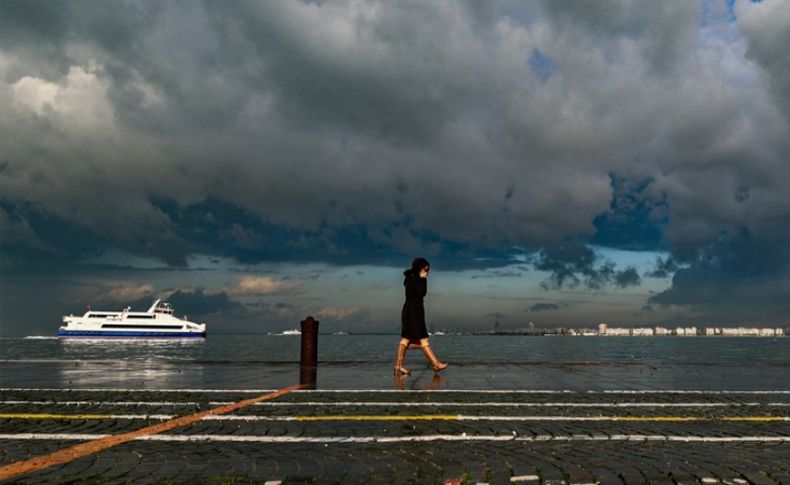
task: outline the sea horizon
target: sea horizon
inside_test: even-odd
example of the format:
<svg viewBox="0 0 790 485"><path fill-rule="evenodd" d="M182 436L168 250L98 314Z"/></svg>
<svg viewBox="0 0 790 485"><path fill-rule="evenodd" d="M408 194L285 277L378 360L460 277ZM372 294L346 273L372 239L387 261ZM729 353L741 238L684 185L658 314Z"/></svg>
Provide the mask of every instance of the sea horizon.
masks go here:
<svg viewBox="0 0 790 485"><path fill-rule="evenodd" d="M420 350L408 351L405 364L415 372L405 381L414 388L459 389L623 389L790 390L790 384L785 377L790 365L790 339L745 337L701 338L675 337L543 338L509 338L503 335L441 335L431 337L432 347L440 358L451 363L437 384ZM217 335L205 339L167 340L60 339L47 336L3 337L8 344L0 346L0 387L109 388L275 388L299 381L300 337L276 335ZM399 337L395 335L318 335L317 388L329 389L393 387L392 366Z"/></svg>

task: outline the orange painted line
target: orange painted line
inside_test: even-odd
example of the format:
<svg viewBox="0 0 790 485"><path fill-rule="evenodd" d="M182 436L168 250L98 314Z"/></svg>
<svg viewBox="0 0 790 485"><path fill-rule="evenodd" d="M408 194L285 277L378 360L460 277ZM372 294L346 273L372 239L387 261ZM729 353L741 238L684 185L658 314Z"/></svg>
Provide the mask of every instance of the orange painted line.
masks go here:
<svg viewBox="0 0 790 485"><path fill-rule="evenodd" d="M0 480L5 480L26 473L69 462L110 448L136 439L142 436L159 434L172 429L194 423L208 416L226 414L262 401L271 400L303 387L299 384L280 389L274 392L193 414L176 418L165 422L145 427L138 430L111 436L79 444L48 454L9 464L0 468Z"/></svg>

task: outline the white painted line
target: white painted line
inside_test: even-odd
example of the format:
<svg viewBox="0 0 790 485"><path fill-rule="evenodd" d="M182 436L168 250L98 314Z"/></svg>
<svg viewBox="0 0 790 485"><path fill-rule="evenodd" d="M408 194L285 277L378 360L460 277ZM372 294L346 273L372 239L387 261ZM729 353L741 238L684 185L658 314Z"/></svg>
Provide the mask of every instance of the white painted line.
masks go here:
<svg viewBox="0 0 790 485"><path fill-rule="evenodd" d="M0 434L0 440L53 440L57 441L62 440L80 440L89 441L104 438L112 435L109 434L87 434L65 433L18 433L14 434Z"/></svg>
<svg viewBox="0 0 790 485"><path fill-rule="evenodd" d="M54 405L77 406L149 406L153 407L162 406L198 406L199 402L157 402L135 401L114 401L110 402L106 401L0 401L0 404L9 405ZM231 404L231 402L226 402L222 404Z"/></svg>
<svg viewBox="0 0 790 485"><path fill-rule="evenodd" d="M338 415L281 416L272 415L207 415L200 420L205 421L277 422L374 421L401 421L434 419L439 420L466 421L536 422L672 422L676 423L706 421L748 422L771 422L790 421L790 416L724 416L720 417L700 416L572 416L526 415L511 416L503 415ZM177 415L155 414L76 414L72 415L44 413L6 414L0 413L0 417L4 419L63 419L86 420L168 420L178 417Z"/></svg>
<svg viewBox="0 0 790 485"><path fill-rule="evenodd" d="M89 414L85 413L81 414L29 413L0 413L0 418L5 419L19 419L32 420L37 419L41 420L46 419L61 419L84 420L116 420L120 419L131 420L143 419L162 420L167 420L179 417L176 415L152 414L144 414L140 415L130 414Z"/></svg>
<svg viewBox="0 0 790 485"><path fill-rule="evenodd" d="M540 477L537 475L521 475L519 476L514 476L510 477L510 482L518 482L535 481L539 481Z"/></svg>
<svg viewBox="0 0 790 485"><path fill-rule="evenodd" d="M707 395L705 394L716 395L745 394L751 394L760 395L765 394L769 395L774 394L790 394L790 390L745 390L741 391L737 390L602 390L600 391L583 391L581 392L608 394L696 394Z"/></svg>
<svg viewBox="0 0 790 485"><path fill-rule="evenodd" d="M126 419L130 420L141 419L162 420L166 420L173 419L179 416L175 415L152 414L150 415L109 415L107 419Z"/></svg>
<svg viewBox="0 0 790 485"><path fill-rule="evenodd" d="M274 389L171 389L161 388L157 389L125 388L70 388L66 389L62 388L0 388L0 392L22 391L43 392L50 392L57 391L66 393L83 392L108 392L106 393L133 392L139 393L154 392L191 393L240 393L261 394L277 391Z"/></svg>
<svg viewBox="0 0 790 485"><path fill-rule="evenodd" d="M508 394L628 394L646 395L653 394L689 394L708 395L753 394L757 395L768 394L790 394L790 390L746 390L742 391L736 390L662 390L658 389L646 390L613 389L607 390L522 390L468 389L437 389L433 390L421 389L404 390L388 389L330 389L322 390L318 389L312 390L304 389L295 392L304 394L315 393L393 393L399 394L414 393L419 394L424 393L431 394L451 393Z"/></svg>
<svg viewBox="0 0 790 485"><path fill-rule="evenodd" d="M676 443L735 443L744 442L767 443L790 443L790 436L734 436L730 437L712 436L643 435L630 434L602 435L545 435L523 436L501 435L473 435L465 434L457 435L435 434L433 435L387 437L383 436L320 436L316 437L302 436L215 435L145 435L136 439L142 441L183 442L245 442L268 443L391 443L414 442L455 441L479 441L502 442L506 441L525 442L552 442L556 441L567 442L582 441L589 442L612 441L656 441ZM0 434L0 440L91 440L110 436L105 434L76 434L21 433L17 434Z"/></svg>
<svg viewBox="0 0 790 485"><path fill-rule="evenodd" d="M710 407L755 407L759 406L790 407L790 402L766 403L754 402L740 403L736 402L698 403L693 402L675 403L635 402L594 403L566 402L548 402L544 403L526 402L430 402L409 402L353 401L331 402L308 401L302 402L272 401L257 403L253 406L273 407L304 406L314 407L321 406L346 406L419 407L423 406L430 407L576 407L580 408L599 407L617 408L640 407L674 408L697 407L703 408ZM229 403L217 401L208 403L212 405L223 405Z"/></svg>
<svg viewBox="0 0 790 485"><path fill-rule="evenodd" d="M717 421L758 421L762 420L769 421L790 421L790 417L785 416L755 417L723 417L693 416L671 417L661 416L654 417L648 416L538 416L514 416L490 415L485 416L467 415L453 415L451 420L464 421L503 421L507 422L534 421L565 422L616 422L620 421L633 422L672 422ZM301 416L272 416L250 415L220 415L216 416L207 416L202 420L221 421L244 421L248 422L263 421L303 421L307 422L334 421L342 420L335 416L327 416L323 420L321 415ZM411 418L421 418L425 416L393 415L381 416L381 421L390 420L400 420L407 421ZM350 416L348 420L371 421L376 421L379 416ZM442 416L435 419L447 420L449 416Z"/></svg>
<svg viewBox="0 0 790 485"><path fill-rule="evenodd" d="M686 402L676 403L654 402L525 402L439 402L435 401L427 402L346 401L332 402L310 401L291 402L285 401L269 401L256 403L252 406L271 407L317 407L324 406L331 407L350 406L389 407L540 407L610 408L649 407L660 408L702 408L725 407L790 407L790 402ZM201 404L194 401L179 402L175 401L164 402L128 401L40 401L7 400L0 401L0 405L27 405L38 406L53 405L76 406L123 406L158 407L197 406ZM233 401L209 401L208 405L215 406L228 405Z"/></svg>
<svg viewBox="0 0 790 485"><path fill-rule="evenodd" d="M386 389L342 389L308 390L297 390L295 393L347 393L351 394L360 393L381 393L414 394L430 393L487 394L634 394L638 395L661 394L734 395L790 395L790 390L659 390L655 389L651 390L516 390L469 389L404 390ZM194 393L249 393L254 394L274 392L274 389L178 389L156 388L147 389L133 388L68 388L0 388L0 392L20 391L43 392L49 392L58 391L66 393L81 392L135 392L140 393L151 392Z"/></svg>

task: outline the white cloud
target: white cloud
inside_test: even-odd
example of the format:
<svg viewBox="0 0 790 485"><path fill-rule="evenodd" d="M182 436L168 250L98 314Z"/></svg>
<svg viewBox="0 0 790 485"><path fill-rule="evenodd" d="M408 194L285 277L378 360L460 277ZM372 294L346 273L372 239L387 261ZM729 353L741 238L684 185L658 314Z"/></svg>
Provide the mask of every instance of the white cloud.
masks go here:
<svg viewBox="0 0 790 485"><path fill-rule="evenodd" d="M114 126L114 118L113 107L107 97L108 82L99 76L100 68L96 63L91 63L87 66L71 66L66 76L58 82L53 82L33 76L24 76L12 84L12 98L18 106L31 110L39 116L47 117L58 123L66 130L98 130L105 132Z"/></svg>
<svg viewBox="0 0 790 485"><path fill-rule="evenodd" d="M317 316L336 320L341 320L360 315L364 311L360 308L355 306L349 307L326 307L321 309L317 314Z"/></svg>
<svg viewBox="0 0 790 485"><path fill-rule="evenodd" d="M12 85L13 91L13 98L21 107L25 107L32 110L39 115L43 114L45 107L52 106L57 95L61 89L58 84L49 82L42 79L28 76L24 76Z"/></svg>
<svg viewBox="0 0 790 485"><path fill-rule="evenodd" d="M112 300L120 302L132 302L152 295L154 291L153 285L149 284L140 284L138 285L126 283L120 283L106 290L106 295Z"/></svg>
<svg viewBox="0 0 790 485"><path fill-rule="evenodd" d="M292 291L299 286L299 282L288 282L279 280L266 276L242 276L237 285L228 290L229 294L238 296L247 295L261 295L286 293Z"/></svg>

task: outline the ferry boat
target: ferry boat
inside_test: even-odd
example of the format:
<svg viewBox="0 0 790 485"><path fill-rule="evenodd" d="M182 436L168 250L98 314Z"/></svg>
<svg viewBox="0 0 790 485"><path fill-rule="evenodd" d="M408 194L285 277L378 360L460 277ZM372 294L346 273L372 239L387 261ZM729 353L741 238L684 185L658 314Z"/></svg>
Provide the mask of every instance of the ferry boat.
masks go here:
<svg viewBox="0 0 790 485"><path fill-rule="evenodd" d="M157 299L146 312L132 312L129 306L120 312L94 311L89 309L83 316L70 315L62 317L64 325L58 329L58 336L62 338L72 338L76 337L87 338L202 338L206 338L206 323L200 324L174 317L172 306Z"/></svg>

